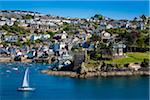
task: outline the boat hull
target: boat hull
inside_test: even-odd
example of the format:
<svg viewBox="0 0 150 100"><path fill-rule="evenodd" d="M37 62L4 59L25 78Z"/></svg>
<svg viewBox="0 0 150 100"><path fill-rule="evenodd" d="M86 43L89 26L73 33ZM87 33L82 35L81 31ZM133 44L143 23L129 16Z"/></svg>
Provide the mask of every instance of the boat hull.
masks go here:
<svg viewBox="0 0 150 100"><path fill-rule="evenodd" d="M32 88L26 87L28 88L18 88L18 91L34 91L35 89L36 88Z"/></svg>

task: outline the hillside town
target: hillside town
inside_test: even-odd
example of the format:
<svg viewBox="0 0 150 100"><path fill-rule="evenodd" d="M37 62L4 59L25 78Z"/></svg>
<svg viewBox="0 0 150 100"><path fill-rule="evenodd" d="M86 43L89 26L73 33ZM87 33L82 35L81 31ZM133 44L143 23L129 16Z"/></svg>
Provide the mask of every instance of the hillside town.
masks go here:
<svg viewBox="0 0 150 100"><path fill-rule="evenodd" d="M0 62L15 62L13 61L30 62L47 63L51 64L50 69L55 70L72 70L76 71L80 69L81 70L94 70L89 68L94 67L100 70L114 70L118 69L122 70L126 68L130 68L136 70L141 69L141 67L150 66L148 65L149 59L149 33L150 17L143 15L136 17L132 20L123 19L119 20L112 19L99 14L96 14L90 18L68 18L57 16L47 15L36 12L15 10L1 10L0 13ZM142 58L137 58L140 54L145 56ZM125 61L122 60L125 59Z"/></svg>

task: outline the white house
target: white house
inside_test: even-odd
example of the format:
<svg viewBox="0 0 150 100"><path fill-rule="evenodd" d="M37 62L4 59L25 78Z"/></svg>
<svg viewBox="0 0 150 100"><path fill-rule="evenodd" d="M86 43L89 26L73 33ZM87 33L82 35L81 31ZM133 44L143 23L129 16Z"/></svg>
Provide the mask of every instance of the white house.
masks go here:
<svg viewBox="0 0 150 100"><path fill-rule="evenodd" d="M2 26L6 24L6 21L0 21L0 26Z"/></svg>
<svg viewBox="0 0 150 100"><path fill-rule="evenodd" d="M120 55L120 57L123 56L124 56L124 54L123 49L126 48L126 45L125 45L121 43L117 43L113 44L113 56L119 57Z"/></svg>
<svg viewBox="0 0 150 100"><path fill-rule="evenodd" d="M35 41L36 40L41 39L42 36L40 35L34 34L30 37L31 41Z"/></svg>
<svg viewBox="0 0 150 100"><path fill-rule="evenodd" d="M63 33L57 34L56 33L54 37L60 37L60 39L64 39L63 40L67 38L67 34L64 30Z"/></svg>
<svg viewBox="0 0 150 100"><path fill-rule="evenodd" d="M42 40L50 38L50 35L48 34L33 34L30 38L31 41L34 41L39 39Z"/></svg>
<svg viewBox="0 0 150 100"><path fill-rule="evenodd" d="M16 20L21 23L25 23L25 20L22 20L18 19L20 20Z"/></svg>
<svg viewBox="0 0 150 100"><path fill-rule="evenodd" d="M9 19L14 22L15 21L18 19L12 18Z"/></svg>
<svg viewBox="0 0 150 100"><path fill-rule="evenodd" d="M19 23L19 26L26 27L29 25L24 23Z"/></svg>
<svg viewBox="0 0 150 100"><path fill-rule="evenodd" d="M106 39L110 39L111 37L111 33L105 32L107 31L102 31L101 33L101 37L105 39L106 37Z"/></svg>
<svg viewBox="0 0 150 100"><path fill-rule="evenodd" d="M18 36L5 36L5 42L17 42L18 40Z"/></svg>
<svg viewBox="0 0 150 100"><path fill-rule="evenodd" d="M48 34L42 34L42 39L49 39L50 37L50 35Z"/></svg>
<svg viewBox="0 0 150 100"><path fill-rule="evenodd" d="M7 19L8 18L2 17L1 20L6 21Z"/></svg>
<svg viewBox="0 0 150 100"><path fill-rule="evenodd" d="M106 29L110 29L113 28L113 25L109 24L107 26L106 24Z"/></svg>
<svg viewBox="0 0 150 100"><path fill-rule="evenodd" d="M5 22L7 23L6 24L9 26L15 25L14 24L14 22L9 20Z"/></svg>
<svg viewBox="0 0 150 100"><path fill-rule="evenodd" d="M67 35L66 34L62 34L61 37L61 39L66 39L67 37Z"/></svg>
<svg viewBox="0 0 150 100"><path fill-rule="evenodd" d="M60 50L64 49L66 45L65 42L60 42Z"/></svg>
<svg viewBox="0 0 150 100"><path fill-rule="evenodd" d="M69 20L62 20L62 22L71 23L71 21Z"/></svg>

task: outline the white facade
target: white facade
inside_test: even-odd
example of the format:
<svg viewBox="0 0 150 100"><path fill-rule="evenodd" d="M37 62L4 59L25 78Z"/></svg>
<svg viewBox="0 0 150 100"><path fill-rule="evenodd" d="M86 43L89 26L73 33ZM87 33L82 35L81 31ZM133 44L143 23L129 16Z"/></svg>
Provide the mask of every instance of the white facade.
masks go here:
<svg viewBox="0 0 150 100"><path fill-rule="evenodd" d="M6 21L6 23L9 27L10 26L14 25L14 22L12 21Z"/></svg>
<svg viewBox="0 0 150 100"><path fill-rule="evenodd" d="M2 26L6 24L6 21L0 21L0 26Z"/></svg>
<svg viewBox="0 0 150 100"><path fill-rule="evenodd" d="M114 27L110 24L109 23L106 27L106 29L109 29Z"/></svg>

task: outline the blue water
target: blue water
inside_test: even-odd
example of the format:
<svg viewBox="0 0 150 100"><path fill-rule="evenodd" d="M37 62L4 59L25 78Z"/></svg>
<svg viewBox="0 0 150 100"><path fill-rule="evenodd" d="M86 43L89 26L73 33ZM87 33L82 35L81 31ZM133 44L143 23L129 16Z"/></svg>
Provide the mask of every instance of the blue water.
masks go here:
<svg viewBox="0 0 150 100"><path fill-rule="evenodd" d="M0 63L0 96L1 96L0 100L148 100L149 78L150 77L142 77L138 76L130 77L109 77L105 78L101 77L100 78L82 79L77 79L65 77L47 76L49 75L41 74L39 70L39 69L43 69L47 67L47 65L37 64L7 63ZM18 92L16 88L20 87L22 82L24 70L27 66L30 66L30 86L35 88L37 89L33 92ZM13 70L12 67L19 67L19 70Z"/></svg>

